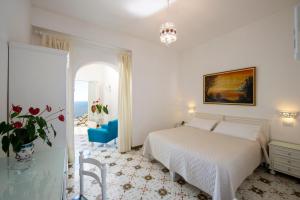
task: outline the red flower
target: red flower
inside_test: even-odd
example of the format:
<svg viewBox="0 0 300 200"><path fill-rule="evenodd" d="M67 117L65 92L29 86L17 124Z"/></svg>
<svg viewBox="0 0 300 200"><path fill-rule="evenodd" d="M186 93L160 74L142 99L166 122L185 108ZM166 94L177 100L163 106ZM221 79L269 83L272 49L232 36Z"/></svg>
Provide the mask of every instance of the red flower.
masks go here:
<svg viewBox="0 0 300 200"><path fill-rule="evenodd" d="M36 115L41 111L39 110L41 109L37 108L30 107L29 109L29 113L32 115Z"/></svg>
<svg viewBox="0 0 300 200"><path fill-rule="evenodd" d="M63 116L62 114L58 116L58 119L63 122L65 119L64 114Z"/></svg>
<svg viewBox="0 0 300 200"><path fill-rule="evenodd" d="M46 110L49 112L51 112L52 108L48 105L46 105Z"/></svg>
<svg viewBox="0 0 300 200"><path fill-rule="evenodd" d="M14 129L15 128L22 128L23 124L19 121L15 122L13 124Z"/></svg>
<svg viewBox="0 0 300 200"><path fill-rule="evenodd" d="M12 105L12 110L17 113L20 113L22 111L22 107L18 106L20 105L16 106Z"/></svg>

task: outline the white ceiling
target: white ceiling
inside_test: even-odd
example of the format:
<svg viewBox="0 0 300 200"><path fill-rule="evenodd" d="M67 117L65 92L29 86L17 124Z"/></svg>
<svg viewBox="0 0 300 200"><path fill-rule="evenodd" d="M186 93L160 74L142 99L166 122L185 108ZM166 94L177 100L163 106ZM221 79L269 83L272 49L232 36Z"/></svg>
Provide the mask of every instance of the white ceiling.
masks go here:
<svg viewBox="0 0 300 200"><path fill-rule="evenodd" d="M159 31L160 25L168 19L176 24L178 35L178 41L172 46L180 50L197 45L255 21L279 11L287 7L300 3L300 0L171 0L170 7L167 13L167 0L31 0L34 6L99 25L104 28L117 31L148 40L159 43Z"/></svg>

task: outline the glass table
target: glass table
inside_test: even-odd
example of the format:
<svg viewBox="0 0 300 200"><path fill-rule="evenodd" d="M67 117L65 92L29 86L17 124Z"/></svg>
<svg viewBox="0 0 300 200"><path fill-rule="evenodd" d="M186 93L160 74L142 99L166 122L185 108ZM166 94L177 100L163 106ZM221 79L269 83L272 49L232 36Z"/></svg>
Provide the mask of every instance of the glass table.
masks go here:
<svg viewBox="0 0 300 200"><path fill-rule="evenodd" d="M0 200L45 200L49 199L54 200L58 200L65 199L65 189L67 177L67 163L66 148L54 148L47 151L43 151L34 153L32 160L27 162L23 164L17 163L14 158L0 158Z"/></svg>

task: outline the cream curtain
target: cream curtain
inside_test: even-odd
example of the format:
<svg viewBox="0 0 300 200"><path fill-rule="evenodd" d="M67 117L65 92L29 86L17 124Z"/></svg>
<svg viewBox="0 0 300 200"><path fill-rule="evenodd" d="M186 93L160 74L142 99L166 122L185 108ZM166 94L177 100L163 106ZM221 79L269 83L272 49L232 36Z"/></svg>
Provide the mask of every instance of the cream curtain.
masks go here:
<svg viewBox="0 0 300 200"><path fill-rule="evenodd" d="M41 42L42 46L49 47L47 48L52 48L62 50L69 51L70 49L70 45L68 40L64 38L62 38L58 36L47 34L43 33L41 37Z"/></svg>
<svg viewBox="0 0 300 200"><path fill-rule="evenodd" d="M119 84L118 107L118 146L119 152L126 152L131 150L132 138L132 83L131 70L132 66L131 55L126 53L120 55L120 61Z"/></svg>

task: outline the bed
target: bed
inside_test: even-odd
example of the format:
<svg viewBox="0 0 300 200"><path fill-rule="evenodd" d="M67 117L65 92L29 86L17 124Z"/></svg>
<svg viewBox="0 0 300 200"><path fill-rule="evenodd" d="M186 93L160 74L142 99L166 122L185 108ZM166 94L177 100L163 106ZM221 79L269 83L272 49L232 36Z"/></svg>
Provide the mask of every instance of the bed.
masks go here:
<svg viewBox="0 0 300 200"><path fill-rule="evenodd" d="M217 119L221 121L230 121L238 123L261 125L263 136L261 140L253 141L225 135L212 133L209 131L186 126L170 129L156 131L149 134L145 141L143 153L146 157L156 159L169 169L171 173L176 173L183 177L187 182L197 187L212 196L214 200L231 200L235 198L235 192L242 182L259 166L263 159L265 154L265 159L268 163L265 147L268 137L268 124L267 120L214 115L201 113L197 113L197 117L213 119Z"/></svg>

